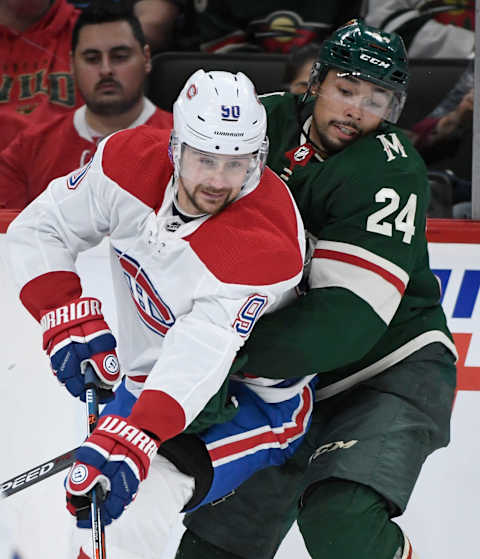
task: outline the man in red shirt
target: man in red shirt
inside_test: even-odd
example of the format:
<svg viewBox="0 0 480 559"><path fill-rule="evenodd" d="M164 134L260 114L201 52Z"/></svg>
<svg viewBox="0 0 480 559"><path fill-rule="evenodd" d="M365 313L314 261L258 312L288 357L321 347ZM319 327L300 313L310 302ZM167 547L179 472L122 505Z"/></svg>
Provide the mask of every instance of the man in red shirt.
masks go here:
<svg viewBox="0 0 480 559"><path fill-rule="evenodd" d="M0 54L2 62L2 72L0 80L0 120L5 112L14 111L29 115L36 113L42 106L42 118L62 113L79 105L82 101L75 89L71 68L70 58L71 34L80 11L65 0L4 0L0 5Z"/></svg>
<svg viewBox="0 0 480 559"><path fill-rule="evenodd" d="M29 124L29 119L20 113L10 112L0 115L0 127L1 131L0 138L0 151L7 147L17 134Z"/></svg>
<svg viewBox="0 0 480 559"><path fill-rule="evenodd" d="M131 12L110 11L106 8L101 10L85 10L78 19L72 35L72 58L74 75L79 89L85 100L85 105L44 123L31 125L20 133L10 145L0 153L0 208L21 209L43 191L51 180L84 165L92 156L100 139L118 130L145 124L161 128L172 128L172 114L154 106L144 95L143 91L145 78L151 68L150 55L139 21Z"/></svg>

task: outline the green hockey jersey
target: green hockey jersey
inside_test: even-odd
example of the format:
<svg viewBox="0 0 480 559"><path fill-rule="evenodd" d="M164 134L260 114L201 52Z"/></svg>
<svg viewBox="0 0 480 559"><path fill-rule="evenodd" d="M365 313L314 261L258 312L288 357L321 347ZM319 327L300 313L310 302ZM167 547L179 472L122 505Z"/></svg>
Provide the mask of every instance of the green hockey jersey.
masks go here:
<svg viewBox="0 0 480 559"><path fill-rule="evenodd" d="M393 125L384 124L374 132L359 138L346 148L322 161L307 141L305 134L309 127L313 102L302 105L297 97L284 93L263 96L262 100L268 112L268 134L270 141L269 166L286 181L299 207L306 229L314 237L308 275L309 291L293 304L262 318L256 326L244 349L249 358L245 370L249 374L278 378L289 378L319 373L321 392L325 397L384 370L429 343L441 342L456 354L440 302L439 284L430 269L425 233L429 188L424 162L403 132Z"/></svg>

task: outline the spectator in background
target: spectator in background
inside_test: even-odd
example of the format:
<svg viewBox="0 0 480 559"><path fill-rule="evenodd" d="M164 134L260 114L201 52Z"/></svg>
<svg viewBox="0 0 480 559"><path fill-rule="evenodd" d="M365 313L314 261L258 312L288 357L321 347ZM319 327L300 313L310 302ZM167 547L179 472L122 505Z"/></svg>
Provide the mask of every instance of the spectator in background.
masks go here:
<svg viewBox="0 0 480 559"><path fill-rule="evenodd" d="M402 36L410 58L467 58L473 55L474 47L474 34L475 12L474 0L445 0L441 1L415 0L366 0L365 19L366 23L390 32L394 31Z"/></svg>
<svg viewBox="0 0 480 559"><path fill-rule="evenodd" d="M0 155L0 208L21 209L42 192L51 180L86 164L92 156L100 139L118 130L145 124L161 128L172 128L172 115L157 108L143 95L144 81L150 69L150 52L138 20L131 11L98 9L86 9L78 19L72 35L72 58L74 75L86 104L73 111L42 124L28 126Z"/></svg>
<svg viewBox="0 0 480 559"><path fill-rule="evenodd" d="M19 113L11 112L7 112L0 116L0 125L1 129L0 138L0 151L7 147L19 132L27 126L28 122L28 118Z"/></svg>
<svg viewBox="0 0 480 559"><path fill-rule="evenodd" d="M426 117L412 127L412 139L415 146L424 159L427 165L434 165L438 168L438 162L445 158L454 157L459 150L463 150L467 167L471 170L472 160L474 83L474 64L472 59L456 84L436 108ZM451 185L452 217L457 218L471 218L471 175L465 176L458 176L447 169L448 181Z"/></svg>
<svg viewBox="0 0 480 559"><path fill-rule="evenodd" d="M285 89L294 94L303 94L307 91L312 65L317 59L320 46L318 43L312 42L292 51L287 61L285 71Z"/></svg>
<svg viewBox="0 0 480 559"><path fill-rule="evenodd" d="M193 2L189 0L172 0L183 10L184 27L177 38L177 48L181 50L199 50L218 53L239 50L286 53L311 41L321 41L335 27L352 17L359 16L362 0L323 0L319 3L308 0L261 0L254 2L240 2L236 0L212 0L201 2Z"/></svg>
<svg viewBox="0 0 480 559"><path fill-rule="evenodd" d="M172 43L174 27L181 10L173 1L165 0L136 0L134 7L135 13L141 23L144 33L152 51L155 52L168 49Z"/></svg>
<svg viewBox="0 0 480 559"><path fill-rule="evenodd" d="M472 130L473 108L474 95L473 91L474 81L474 65L472 60L457 83L440 104L426 117L419 122L412 128L415 145L428 164L444 157L446 151L450 152L458 146L458 141L465 132L471 136Z"/></svg>
<svg viewBox="0 0 480 559"><path fill-rule="evenodd" d="M133 5L134 11L140 22L148 44L152 52L169 49L171 43L175 24L180 12L178 7L173 0L110 0L113 2L128 7ZM91 4L90 0L68 0L77 7L83 9Z"/></svg>
<svg viewBox="0 0 480 559"><path fill-rule="evenodd" d="M36 114L40 105L45 105L46 110L42 114L44 118L70 110L81 104L81 98L76 94L69 56L72 30L79 13L74 7L65 0L3 0L0 4L0 51L2 55L2 77L0 85L0 124L4 112L15 111L25 115Z"/></svg>

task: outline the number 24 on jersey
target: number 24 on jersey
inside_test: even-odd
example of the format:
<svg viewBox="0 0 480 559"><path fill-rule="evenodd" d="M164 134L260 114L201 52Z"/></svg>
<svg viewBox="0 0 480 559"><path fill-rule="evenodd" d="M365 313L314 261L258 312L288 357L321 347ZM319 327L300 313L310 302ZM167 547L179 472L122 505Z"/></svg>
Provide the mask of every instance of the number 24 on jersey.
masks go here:
<svg viewBox="0 0 480 559"><path fill-rule="evenodd" d="M403 242L410 244L415 231L414 221L417 203L417 195L412 193L404 207L397 213L400 203L400 196L393 188L383 187L375 194L375 201L379 203L389 202L385 206L368 216L366 228L368 231L392 237L393 229L403 233Z"/></svg>

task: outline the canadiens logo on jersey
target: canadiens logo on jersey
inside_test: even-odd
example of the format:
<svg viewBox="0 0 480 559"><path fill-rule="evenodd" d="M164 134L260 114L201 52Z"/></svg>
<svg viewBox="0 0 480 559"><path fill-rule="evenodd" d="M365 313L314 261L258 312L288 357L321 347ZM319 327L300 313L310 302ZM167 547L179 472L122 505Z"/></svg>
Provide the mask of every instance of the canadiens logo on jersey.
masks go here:
<svg viewBox="0 0 480 559"><path fill-rule="evenodd" d="M165 336L168 331L175 322L175 318L171 310L158 293L150 279L139 263L133 258L122 253L115 249L124 273L131 295L136 307L139 316L142 322L151 330L161 336Z"/></svg>

